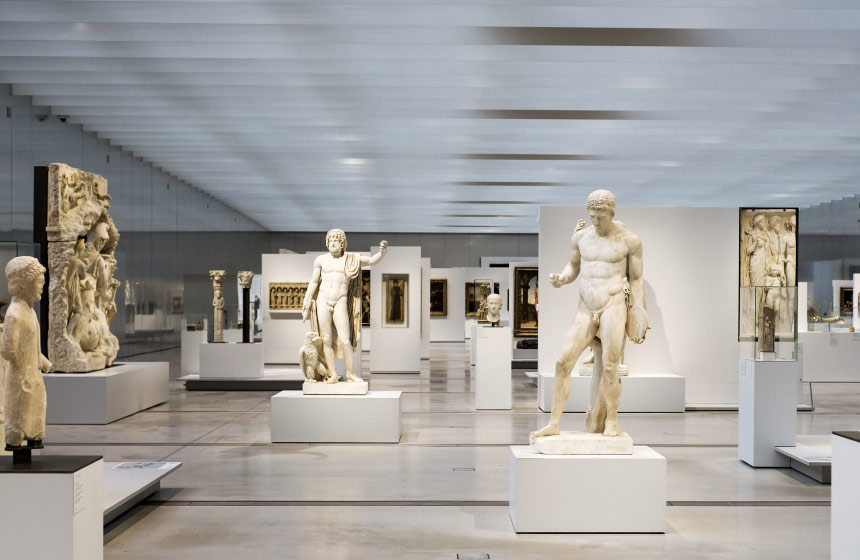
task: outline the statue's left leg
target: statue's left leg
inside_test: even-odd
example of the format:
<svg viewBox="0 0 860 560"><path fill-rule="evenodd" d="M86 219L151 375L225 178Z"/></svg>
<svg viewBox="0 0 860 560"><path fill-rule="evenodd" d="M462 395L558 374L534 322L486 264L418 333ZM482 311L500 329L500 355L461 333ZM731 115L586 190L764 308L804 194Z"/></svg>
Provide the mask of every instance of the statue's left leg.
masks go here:
<svg viewBox="0 0 860 560"><path fill-rule="evenodd" d="M621 300L605 309L602 314L599 330L599 335L602 345L602 359L600 395L605 404L606 416L603 432L605 436L617 436L622 432L618 426L617 413L620 401L621 391L621 385L618 373L618 366L623 352L627 311L625 302ZM595 366L595 375L598 373Z"/></svg>
<svg viewBox="0 0 860 560"><path fill-rule="evenodd" d="M337 339L340 343L343 353L346 369L347 382L358 382L362 379L355 376L353 365L354 353L350 338L351 326L351 319L347 305L347 297L341 297L335 305L333 316L333 320L335 325Z"/></svg>

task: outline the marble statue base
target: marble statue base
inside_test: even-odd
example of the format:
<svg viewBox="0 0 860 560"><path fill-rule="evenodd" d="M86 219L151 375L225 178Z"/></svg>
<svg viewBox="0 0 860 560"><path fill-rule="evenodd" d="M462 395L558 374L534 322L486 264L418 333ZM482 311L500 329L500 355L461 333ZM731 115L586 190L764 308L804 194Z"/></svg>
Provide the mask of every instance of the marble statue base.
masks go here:
<svg viewBox="0 0 860 560"><path fill-rule="evenodd" d="M631 437L624 431L619 436L607 437L600 433L578 432L562 432L558 435L539 437L530 446L544 455L629 455L633 453L633 442Z"/></svg>
<svg viewBox="0 0 860 560"><path fill-rule="evenodd" d="M593 375L593 362L588 364L582 364L578 371L579 376L589 376L589 377ZM619 376L629 376L629 366L622 364L618 366L618 372Z"/></svg>
<svg viewBox="0 0 860 560"><path fill-rule="evenodd" d="M367 395L369 385L367 381L360 382L340 382L332 384L319 382L313 383L305 381L302 386L302 391L304 395Z"/></svg>

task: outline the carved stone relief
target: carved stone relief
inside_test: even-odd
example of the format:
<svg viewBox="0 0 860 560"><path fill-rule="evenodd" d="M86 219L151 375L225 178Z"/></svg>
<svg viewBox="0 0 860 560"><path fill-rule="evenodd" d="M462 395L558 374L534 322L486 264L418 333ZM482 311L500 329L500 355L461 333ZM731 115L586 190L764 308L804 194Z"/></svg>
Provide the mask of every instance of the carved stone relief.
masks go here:
<svg viewBox="0 0 860 560"><path fill-rule="evenodd" d="M276 311L302 311L303 304L308 286L308 282L269 282L269 309Z"/></svg>

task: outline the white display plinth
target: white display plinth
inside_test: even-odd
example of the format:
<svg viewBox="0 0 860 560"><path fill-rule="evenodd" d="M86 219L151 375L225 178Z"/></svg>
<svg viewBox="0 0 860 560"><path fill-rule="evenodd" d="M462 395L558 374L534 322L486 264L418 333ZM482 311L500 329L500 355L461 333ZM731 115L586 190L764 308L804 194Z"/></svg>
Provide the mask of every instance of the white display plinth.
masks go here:
<svg viewBox="0 0 860 560"><path fill-rule="evenodd" d="M348 382L328 383L318 382L314 383L305 381L302 387L303 394L308 395L365 395L368 391L368 382Z"/></svg>
<svg viewBox="0 0 860 560"><path fill-rule="evenodd" d="M860 448L860 432L834 432L832 440L831 535L831 560L855 560L860 550L860 499Z"/></svg>
<svg viewBox="0 0 860 560"><path fill-rule="evenodd" d="M115 364L109 368L89 373L48 373L43 375L47 396L47 408L46 421L50 424L106 424L167 401L168 396L169 366L168 362L130 362Z"/></svg>
<svg viewBox="0 0 860 560"><path fill-rule="evenodd" d="M857 366L860 361L860 333L842 332L812 332L799 334L799 342L802 348L800 357L803 365L802 376L804 382L860 382L860 370Z"/></svg>
<svg viewBox="0 0 860 560"><path fill-rule="evenodd" d="M199 345L200 355L200 378L250 378L257 379L263 377L264 361L263 343L208 343Z"/></svg>
<svg viewBox="0 0 860 560"><path fill-rule="evenodd" d="M68 560L99 560L103 558L103 462L100 456L48 456L34 456L31 465L12 465L11 458L5 458L0 467L0 493L3 497L3 505L0 509L0 541L2 545L0 557L9 559Z"/></svg>
<svg viewBox="0 0 860 560"><path fill-rule="evenodd" d="M401 391L371 391L362 396L328 395L303 395L301 391L282 391L271 398L271 437L273 443L398 443L401 435Z"/></svg>
<svg viewBox="0 0 860 560"><path fill-rule="evenodd" d="M510 410L512 406L511 385L511 339L512 335L510 327L492 327L483 325L476 328L473 340L476 345L477 364L475 370L475 408L480 410L489 409Z"/></svg>
<svg viewBox="0 0 860 560"><path fill-rule="evenodd" d="M136 462L103 462L103 523L106 524L118 517L138 503L160 489L162 479L182 466L182 462L163 462L140 461Z"/></svg>
<svg viewBox="0 0 860 560"><path fill-rule="evenodd" d="M789 467L789 458L775 451L775 446L794 446L796 442L797 397L796 392L797 372L800 362L773 361L769 362L758 362L741 358L739 364L738 453L741 460L754 467Z"/></svg>
<svg viewBox="0 0 860 560"><path fill-rule="evenodd" d="M223 334L224 342L229 343L242 343L242 329L224 329Z"/></svg>
<svg viewBox="0 0 860 560"><path fill-rule="evenodd" d="M632 374L621 378L622 390L619 412L685 412L685 378L675 374ZM571 380L571 391L564 408L564 412L585 412L589 403L592 376L572 375ZM555 379L555 375L539 372L537 376L538 388L538 405L543 412L551 412Z"/></svg>
<svg viewBox="0 0 860 560"><path fill-rule="evenodd" d="M633 455L544 455L527 446L510 446L510 516L516 533L664 533L666 524L666 459L647 446L634 446Z"/></svg>
<svg viewBox="0 0 860 560"><path fill-rule="evenodd" d="M199 345L207 342L207 332L202 330L200 331L181 331L181 365L180 370L182 376L186 375L199 373L200 369L199 352Z"/></svg>

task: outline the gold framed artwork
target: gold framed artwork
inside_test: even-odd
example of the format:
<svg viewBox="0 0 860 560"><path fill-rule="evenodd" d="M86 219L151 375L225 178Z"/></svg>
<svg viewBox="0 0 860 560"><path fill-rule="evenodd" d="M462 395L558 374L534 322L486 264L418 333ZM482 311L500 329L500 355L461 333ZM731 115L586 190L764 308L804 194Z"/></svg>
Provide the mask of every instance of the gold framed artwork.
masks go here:
<svg viewBox="0 0 860 560"><path fill-rule="evenodd" d="M853 286L844 286L840 288L840 296L839 300L840 304L840 316L853 316Z"/></svg>
<svg viewBox="0 0 860 560"><path fill-rule="evenodd" d="M362 326L370 326L370 296L371 292L370 288L371 282L371 276L369 268L366 270L362 270L362 284L361 307L361 320Z"/></svg>
<svg viewBox="0 0 860 560"><path fill-rule="evenodd" d="M382 274L383 289L382 324L382 328L408 328L408 306L409 274Z"/></svg>
<svg viewBox="0 0 860 560"><path fill-rule="evenodd" d="M308 286L308 282L270 282L268 286L269 300L269 311L301 311Z"/></svg>
<svg viewBox="0 0 860 560"><path fill-rule="evenodd" d="M514 336L528 336L537 334L538 328L538 267L520 267L514 269L514 299L513 303L514 329Z"/></svg>
<svg viewBox="0 0 860 560"><path fill-rule="evenodd" d="M447 316L447 279L430 279L430 316Z"/></svg>

